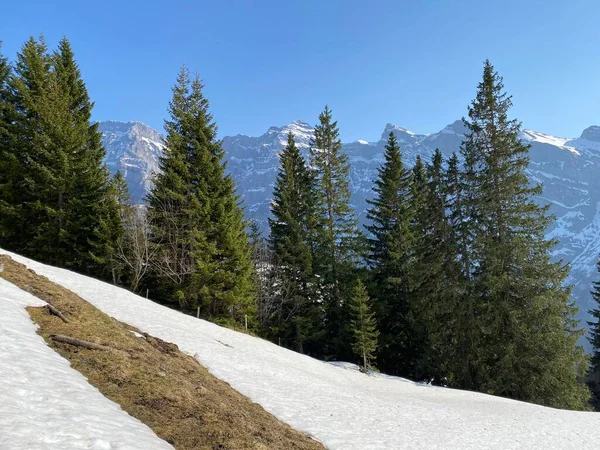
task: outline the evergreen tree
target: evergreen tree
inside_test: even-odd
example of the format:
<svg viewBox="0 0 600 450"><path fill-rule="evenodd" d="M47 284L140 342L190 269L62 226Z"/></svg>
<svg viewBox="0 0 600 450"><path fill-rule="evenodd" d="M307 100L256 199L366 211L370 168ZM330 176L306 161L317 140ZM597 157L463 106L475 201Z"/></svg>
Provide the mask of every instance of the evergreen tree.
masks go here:
<svg viewBox="0 0 600 450"><path fill-rule="evenodd" d="M563 286L569 267L550 261L550 252L556 242L545 240L544 233L552 219L546 207L539 207L532 198L541 193L541 186L529 187L525 170L528 163L528 147L519 140L520 123L506 117L512 101L503 91L502 79L486 60L482 81L479 85L477 95L469 108L469 119L464 121L468 129L462 151L466 166L467 197L476 215L473 242L473 291L477 299L481 332L476 385L478 389L493 394L558 407L577 409L585 406L589 393L580 378L585 366L583 351L576 343L582 333L574 318L576 309L570 298L570 289Z"/></svg>
<svg viewBox="0 0 600 450"><path fill-rule="evenodd" d="M91 124L91 103L68 40L62 39L57 51L50 55L42 38L38 40L29 38L18 55L15 73L9 80L9 96L14 108L9 134L13 140L8 156L9 162L18 175L4 184L3 195L5 199L4 208L7 213L3 234L13 237L8 245L16 251L59 266L71 268L89 274L99 274L101 270L96 263L105 256L98 253L106 246L98 232L98 225L106 210L105 200L108 193L108 173L103 164L104 151L96 124Z"/></svg>
<svg viewBox="0 0 600 450"><path fill-rule="evenodd" d="M412 374L413 369L414 355L410 354L411 344L411 332L408 319L410 292L411 259L413 243L411 224L413 220L413 212L410 205L412 178L412 172L404 167L399 147L395 135L390 133L385 149L385 163L379 170L379 175L374 187L375 199L368 202L371 204L367 217L372 223L366 227L370 234L369 241L369 261L373 276L375 308L381 333L379 345L378 360L380 368L387 373L405 376Z"/></svg>
<svg viewBox="0 0 600 450"><path fill-rule="evenodd" d="M351 327L353 338L353 343L352 348L356 355L362 359L363 365L363 370L366 371L370 368L377 346L379 333L377 327L375 317L371 310L370 300L366 289L360 279L353 292L350 302Z"/></svg>
<svg viewBox="0 0 600 450"><path fill-rule="evenodd" d="M58 90L57 97L62 98L65 111L61 111L60 122L55 122L55 145L67 154L68 165L60 167L60 177L66 177L68 182L59 184L56 206L59 218L59 235L64 236L62 244L68 249L67 254L61 265L92 274L98 274L105 270L104 266L96 267L94 262L114 259L114 240L122 238L122 227L119 202L112 200L110 177L104 162L105 151L102 142L102 134L98 129L98 123L91 122L91 115L93 106L75 60L71 45L64 37L59 43L58 49L52 56L53 74L55 78L54 87ZM98 232L99 223L106 220L111 220L111 233L107 235Z"/></svg>
<svg viewBox="0 0 600 450"><path fill-rule="evenodd" d="M50 64L46 45L43 39L30 38L22 47L21 51L18 55L14 71L3 80L2 99L3 128L0 164L1 168L0 191L0 246L19 253L26 253L26 246L33 235L38 218L32 211L32 205L36 199L35 195L36 177L35 167L38 163L38 148L41 144L40 117L40 104L46 101L50 80ZM3 76L6 77L6 62L4 62Z"/></svg>
<svg viewBox="0 0 600 450"><path fill-rule="evenodd" d="M226 319L241 320L245 314L254 317L255 309L250 246L242 211L232 178L225 174L224 153L217 138L217 129L210 113L208 101L202 94L203 85L197 76L191 80L187 70L183 67L173 89L173 97L169 105L170 119L164 124L167 132L165 154L160 161L161 172L155 179L155 185L148 198L149 217L158 251L156 263L159 277L170 282L162 284L165 295L186 311L194 311L200 306L203 316Z"/></svg>
<svg viewBox="0 0 600 450"><path fill-rule="evenodd" d="M292 347L302 353L308 341L310 354L316 352L315 344L322 319L319 306L315 297L315 284L312 269L312 243L314 218L314 180L303 158L295 144L293 134L289 133L286 147L280 155L280 168L276 179L271 210L273 218L269 219L270 231L270 245L275 257L275 263L279 269L279 274L282 279L278 281L283 288L279 291L279 300L282 310L280 316L284 322L279 327L279 336Z"/></svg>
<svg viewBox="0 0 600 450"><path fill-rule="evenodd" d="M101 217L96 232L99 242L103 242L103 247L95 249L100 256L96 256L95 260L102 269L101 275L116 285L122 285L127 277L127 269L122 253L126 246L126 226L130 226L135 212L131 205L127 183L119 170L110 180L108 191L104 203L104 213Z"/></svg>
<svg viewBox="0 0 600 450"><path fill-rule="evenodd" d="M456 257L457 253L448 216L446 175L443 165L443 158L440 151L436 150L432 159L426 170L426 183L421 197L422 203L416 212L414 253L415 259L413 270L413 289L411 295L411 316L413 320L413 326L420 342L415 378L431 380L443 384L447 375L447 357L445 348L450 337L448 332L452 327L456 304L454 296L458 270ZM417 169L415 179L422 178L421 169Z"/></svg>
<svg viewBox="0 0 600 450"><path fill-rule="evenodd" d="M319 275L324 299L327 355L339 358L350 356L346 326L347 309L346 304L350 294L347 287L355 269L361 252L361 236L357 227L358 223L356 215L350 205L349 170L348 156L341 152L342 147L337 122L333 121L330 108L326 107L319 117L319 124L315 127L314 140L311 146L311 165L315 171L316 189L314 193L317 202L316 206L319 230L315 245L314 272Z"/></svg>
<svg viewBox="0 0 600 450"><path fill-rule="evenodd" d="M9 249L16 238L15 233L17 227L14 222L17 218L14 214L17 202L16 198L17 192L15 184L18 180L18 154L13 151L15 134L11 132L11 125L14 120L13 104L10 93L9 82L11 75L11 67L7 58L0 53L0 246Z"/></svg>
<svg viewBox="0 0 600 450"><path fill-rule="evenodd" d="M592 354L590 364L588 379L588 384L592 394L591 404L596 411L600 411L600 282L597 281L593 283L593 288L592 295L594 300L597 304L596 308L593 309L589 312L593 319L593 320L587 324L590 326L589 341L592 346ZM598 263L598 270L600 273L600 260Z"/></svg>
<svg viewBox="0 0 600 450"><path fill-rule="evenodd" d="M447 304L439 305L448 307L434 310L436 314L434 320L446 326L437 328L434 339L437 344L439 357L437 366L442 373L441 378L445 379L449 385L469 389L475 389L477 377L477 355L481 325L478 319L479 313L476 308L480 303L476 301L472 288L472 251L476 212L472 208L473 202L468 201L469 189L465 180L472 172L469 160L465 161L464 171L461 171L458 155L454 152L449 160L445 178L446 201L450 235L448 240L449 266L445 272L447 277L445 285Z"/></svg>

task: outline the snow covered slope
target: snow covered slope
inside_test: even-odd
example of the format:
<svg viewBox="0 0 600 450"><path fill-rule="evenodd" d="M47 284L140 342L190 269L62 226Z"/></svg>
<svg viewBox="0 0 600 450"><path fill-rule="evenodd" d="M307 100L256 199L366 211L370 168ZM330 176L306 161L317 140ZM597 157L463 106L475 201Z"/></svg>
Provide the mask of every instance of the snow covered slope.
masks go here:
<svg viewBox="0 0 600 450"><path fill-rule="evenodd" d="M44 306L44 302L0 278L0 304L2 308L2 317L0 321L0 449L23 450L54 449L58 450L77 449L105 450L128 449L172 449L170 445L158 438L151 429L129 415L88 383L84 376L70 367L70 363L52 350L36 332L36 328L24 307L31 306Z"/></svg>
<svg viewBox="0 0 600 450"><path fill-rule="evenodd" d="M8 253L13 258L41 274L73 291L106 313L162 339L177 344L181 350L193 355L215 375L260 404L280 419L312 435L331 449L488 449L572 449L595 448L600 438L600 414L562 411L470 392L420 385L403 379L381 376L370 376L360 373L347 364L329 364L292 352L260 339L243 334L185 315L151 302L122 289L61 269L51 267Z"/></svg>

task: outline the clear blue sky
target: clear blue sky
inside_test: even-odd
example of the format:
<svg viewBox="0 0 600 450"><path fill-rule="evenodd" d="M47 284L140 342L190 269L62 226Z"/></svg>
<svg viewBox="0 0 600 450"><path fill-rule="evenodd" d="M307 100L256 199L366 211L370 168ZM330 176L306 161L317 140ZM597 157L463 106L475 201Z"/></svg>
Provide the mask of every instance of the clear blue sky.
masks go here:
<svg viewBox="0 0 600 450"><path fill-rule="evenodd" d="M329 104L339 122L343 140L377 140L388 121L420 133L435 132L464 114L480 79L483 60L488 57L504 77L507 90L514 96L513 116L521 120L525 127L561 136L578 136L584 127L600 123L600 2L596 0L416 0L376 1L352 0L203 1L107 0L102 2L29 0L4 2L0 22L0 40L4 41L3 52L12 59L28 36L43 33L52 48L63 35L69 37L95 105L94 119L139 120L162 129L171 87L182 62L201 75L221 136L241 133L259 136L271 125L282 125L299 118L314 124L323 105Z"/></svg>

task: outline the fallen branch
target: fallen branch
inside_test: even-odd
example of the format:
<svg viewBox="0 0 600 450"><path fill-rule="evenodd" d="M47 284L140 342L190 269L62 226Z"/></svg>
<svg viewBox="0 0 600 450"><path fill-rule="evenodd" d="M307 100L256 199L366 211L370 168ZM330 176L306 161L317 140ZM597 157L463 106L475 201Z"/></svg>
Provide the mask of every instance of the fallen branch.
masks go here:
<svg viewBox="0 0 600 450"><path fill-rule="evenodd" d="M48 303L46 306L50 313L60 318L63 322L68 323L69 323L68 319L57 309L55 307Z"/></svg>
<svg viewBox="0 0 600 450"><path fill-rule="evenodd" d="M116 350L110 347L97 344L75 338L67 336L61 335L51 335L51 338L55 341L65 343L72 345L89 349L100 350L106 350L104 351L112 350Z"/></svg>

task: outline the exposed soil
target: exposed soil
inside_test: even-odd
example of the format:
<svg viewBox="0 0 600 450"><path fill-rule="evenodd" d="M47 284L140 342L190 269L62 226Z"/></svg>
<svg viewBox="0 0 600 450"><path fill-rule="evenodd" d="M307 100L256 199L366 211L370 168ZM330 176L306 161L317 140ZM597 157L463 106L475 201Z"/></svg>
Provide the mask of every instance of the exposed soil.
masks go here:
<svg viewBox="0 0 600 450"><path fill-rule="evenodd" d="M89 382L126 411L153 429L155 433L178 449L209 449L213 450L256 449L324 449L323 445L279 420L225 383L212 375L192 357L181 352L176 345L151 336L108 316L69 290L48 280L5 255L0 255L0 264L4 264L4 271L0 273L1 277L52 305L65 315L69 322L65 323L45 307L28 307L32 320L39 325L38 332L54 350L70 361L73 367L87 377ZM114 350L94 350L54 341L51 335L63 335L109 347ZM137 338L134 331L144 336Z"/></svg>

